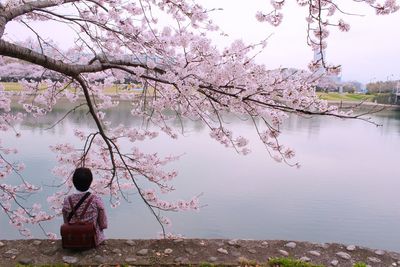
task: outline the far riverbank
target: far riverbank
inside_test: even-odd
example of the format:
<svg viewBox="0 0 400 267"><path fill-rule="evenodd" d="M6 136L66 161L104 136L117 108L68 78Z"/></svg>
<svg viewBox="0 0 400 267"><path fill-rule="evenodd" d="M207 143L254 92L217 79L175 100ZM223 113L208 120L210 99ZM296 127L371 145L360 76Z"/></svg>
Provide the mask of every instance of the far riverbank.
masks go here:
<svg viewBox="0 0 400 267"><path fill-rule="evenodd" d="M353 109L362 108L367 108L377 110L383 109L386 110L400 110L400 105L382 104L373 102L369 102L365 101L366 102L356 101L343 101L331 100L327 100L327 102L331 105L340 106L338 107L347 108L355 108Z"/></svg>

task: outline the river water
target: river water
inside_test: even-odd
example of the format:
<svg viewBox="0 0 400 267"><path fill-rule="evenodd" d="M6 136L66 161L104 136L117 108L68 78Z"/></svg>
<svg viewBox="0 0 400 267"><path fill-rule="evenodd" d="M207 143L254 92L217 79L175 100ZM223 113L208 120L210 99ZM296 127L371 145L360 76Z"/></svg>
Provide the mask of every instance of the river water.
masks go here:
<svg viewBox="0 0 400 267"><path fill-rule="evenodd" d="M400 171L399 167L400 143L400 111L386 111L372 116L373 121L384 125L380 127L358 120L346 120L324 117L307 118L291 116L285 124L280 141L296 150L296 159L303 166L299 169L277 163L270 158L257 138L250 122L231 117L227 119L236 131L250 136L252 153L246 156L239 155L210 139L208 129L196 122L185 121L185 134L176 140L172 140L162 135L155 140L141 144L142 150L157 152L161 155L184 154L181 160L169 165L180 172L174 183L176 190L168 199L188 198L202 193L201 202L205 206L198 212L184 212L169 214L173 222L172 228L167 230L187 237L210 238L277 239L323 242L337 242L400 251ZM46 206L46 199L56 189L50 185L57 182L50 172L54 164L54 154L49 151L48 145L67 140L73 142L72 132L74 128L86 129L94 127L88 122L85 111L76 112L50 130L44 130L65 113L65 108L60 107L45 120L30 119L17 127L23 133L19 139L10 134L2 134L3 144L16 146L19 150L18 157L26 163L25 176L30 178L32 182L44 186L41 193L30 197L29 201L37 201ZM154 218L137 196L132 196L129 203L125 201L118 209L107 208L109 219L109 229L105 231L108 238L155 238L160 229ZM0 239L11 239L20 238L19 234L9 225L5 214L0 214ZM113 123L140 125L141 119L132 119L127 110L109 115ZM46 230L57 232L62 219L57 219L45 225ZM33 226L34 237L44 238L39 230ZM12 183L15 177L10 177L7 181ZM109 203L106 196L103 201Z"/></svg>

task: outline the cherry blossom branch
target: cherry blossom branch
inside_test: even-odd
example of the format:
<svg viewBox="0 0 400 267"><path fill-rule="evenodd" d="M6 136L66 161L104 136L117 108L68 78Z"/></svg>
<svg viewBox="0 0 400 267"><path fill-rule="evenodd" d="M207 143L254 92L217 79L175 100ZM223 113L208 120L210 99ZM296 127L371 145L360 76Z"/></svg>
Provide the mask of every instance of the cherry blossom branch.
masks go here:
<svg viewBox="0 0 400 267"><path fill-rule="evenodd" d="M89 111L96 124L98 130L108 149L111 163L113 168L111 169L112 175L108 185L111 187L113 181L116 176L116 169L117 169L114 156L114 148L117 154L121 160L129 174L131 178L133 183L137 189L141 198L144 202L149 208L154 216L161 226L164 237L166 233L163 225L159 217L155 212L152 205L145 199L141 192L140 188L137 183L131 171L131 169L125 161L117 145L107 136L92 104L91 99L89 95L89 91L85 81L79 76L75 78L81 86L84 92L86 103L89 107Z"/></svg>
<svg viewBox="0 0 400 267"><path fill-rule="evenodd" d="M82 103L78 105L71 109L58 120L52 125L46 128L45 129L45 130L49 130L54 128L55 127L72 113L74 112L81 107L88 105L86 103Z"/></svg>

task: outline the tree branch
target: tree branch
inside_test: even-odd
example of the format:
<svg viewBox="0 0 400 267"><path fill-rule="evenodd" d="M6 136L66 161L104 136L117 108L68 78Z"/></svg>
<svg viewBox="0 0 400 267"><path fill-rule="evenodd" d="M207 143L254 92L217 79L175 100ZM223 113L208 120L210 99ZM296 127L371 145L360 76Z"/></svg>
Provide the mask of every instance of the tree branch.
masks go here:
<svg viewBox="0 0 400 267"><path fill-rule="evenodd" d="M106 59L104 58L97 62L89 62L89 64L71 64L65 63L60 60L57 60L46 55L36 52L33 50L2 40L0 40L0 55L15 58L29 62L43 67L66 75L71 77L75 77L83 73L90 73L99 72L108 69L112 68L119 65L130 67L141 67L146 69L150 69L144 64L139 62L135 62L126 60L110 59ZM152 70L161 74L165 73L165 71L157 67Z"/></svg>
<svg viewBox="0 0 400 267"><path fill-rule="evenodd" d="M77 2L82 1L80 0L65 0L61 1L61 4L59 1L49 0L41 0L43 1L39 1L27 2L22 5L18 5L17 7L11 9L4 12L3 17L7 20L5 21L10 21L14 19L19 16L26 14L35 10L40 9L58 6L66 3Z"/></svg>

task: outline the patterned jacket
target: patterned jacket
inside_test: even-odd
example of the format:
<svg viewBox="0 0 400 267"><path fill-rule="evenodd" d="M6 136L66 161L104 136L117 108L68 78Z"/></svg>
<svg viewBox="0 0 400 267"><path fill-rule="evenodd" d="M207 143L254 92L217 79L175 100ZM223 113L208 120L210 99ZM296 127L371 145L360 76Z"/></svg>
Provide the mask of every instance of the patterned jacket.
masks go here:
<svg viewBox="0 0 400 267"><path fill-rule="evenodd" d="M70 221L72 223L78 221L77 214L79 217L89 199L92 198L92 201L82 219L82 221L89 222L94 222L95 224L97 239L96 245L101 244L105 239L104 235L103 230L107 228L107 219L103 202L101 198L97 195L91 194L81 205ZM68 216L72 209L71 208L68 198L71 198L74 207L84 195L87 192L81 192L70 195L64 199L62 211L64 220L66 224Z"/></svg>

